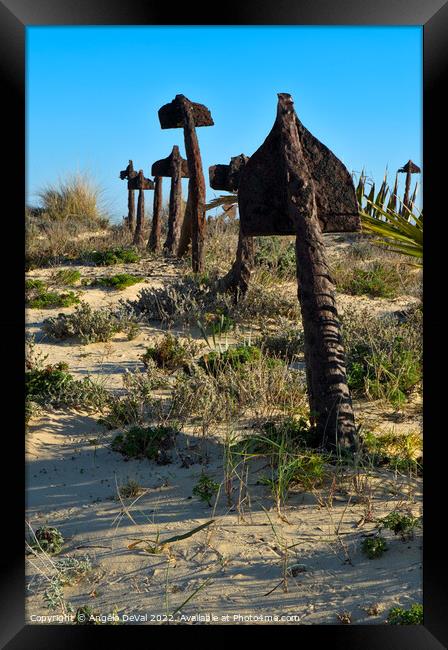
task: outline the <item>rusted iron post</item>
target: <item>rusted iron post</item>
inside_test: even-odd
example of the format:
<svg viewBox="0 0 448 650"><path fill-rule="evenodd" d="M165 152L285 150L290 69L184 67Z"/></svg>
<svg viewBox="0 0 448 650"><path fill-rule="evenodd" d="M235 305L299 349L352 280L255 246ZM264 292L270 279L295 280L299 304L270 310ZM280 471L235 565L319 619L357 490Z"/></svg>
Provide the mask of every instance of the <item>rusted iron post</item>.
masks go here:
<svg viewBox="0 0 448 650"><path fill-rule="evenodd" d="M298 289L305 339L305 357L309 404L312 419L323 446L331 448L343 447L354 451L358 445L357 433L346 374L345 355L336 305L334 284L327 262L322 232L356 231L360 229L358 209L352 178L343 164L301 124L295 112L291 95L280 93L278 97L277 117L273 127L265 142L249 160L241 174L238 197L241 225L244 235L295 234Z"/></svg>
<svg viewBox="0 0 448 650"><path fill-rule="evenodd" d="M169 208L168 228L167 237L164 245L164 249L168 254L173 255L177 253L182 221L182 189L181 178L189 176L188 165L187 161L181 157L178 146L174 145L171 153L168 158L159 160L152 165L152 175L171 177L171 182Z"/></svg>
<svg viewBox="0 0 448 650"><path fill-rule="evenodd" d="M411 178L412 174L419 173L421 172L421 169L410 160L402 167L398 171L398 173L406 173L405 190L403 201L403 205L401 211L402 217L403 215L406 219L409 215L407 210L411 210L410 190L411 184Z"/></svg>
<svg viewBox="0 0 448 650"><path fill-rule="evenodd" d="M133 234L135 226L135 198L134 191L128 189L128 211L127 224L129 229ZM120 179L123 180L131 178L136 176L138 173L134 171L133 165L133 161L129 159L129 163L125 170L120 171Z"/></svg>
<svg viewBox="0 0 448 650"><path fill-rule="evenodd" d="M209 109L203 105L191 102L183 95L177 95L171 103L162 106L158 113L162 129L171 128L183 128L186 152L190 177L189 191L191 218L192 242L192 266L193 272L202 272L204 267L204 253L203 249L205 233L205 184L198 140L195 127L210 126L214 124Z"/></svg>
<svg viewBox="0 0 448 650"><path fill-rule="evenodd" d="M190 177L188 187L187 202L184 215L182 222L181 230L178 247L177 253L177 257L181 258L186 254L189 248L191 242L192 236L192 222L191 199L192 195L191 188L192 182Z"/></svg>
<svg viewBox="0 0 448 650"><path fill-rule="evenodd" d="M152 224L147 246L147 250L154 252L159 252L161 247L161 221L162 199L162 182L163 180L161 176L155 176L154 181L155 187L154 192L153 211Z"/></svg>
<svg viewBox="0 0 448 650"><path fill-rule="evenodd" d="M237 249L236 258L229 272L219 281L219 289L223 291L234 291L236 301L240 295L244 295L247 291L254 264L254 242L253 237L243 235L242 230L240 225ZM241 173L249 158L243 154L238 155L240 156L232 157L229 165L214 165L209 168L209 179L210 185L213 189L224 190L230 192L237 192Z"/></svg>
<svg viewBox="0 0 448 650"><path fill-rule="evenodd" d="M133 244L139 247L144 245L143 233L144 225L144 190L154 189L154 184L151 180L144 177L142 169L138 173L135 177L129 179L128 184L128 189L137 190L139 191L138 197L136 226L134 235Z"/></svg>

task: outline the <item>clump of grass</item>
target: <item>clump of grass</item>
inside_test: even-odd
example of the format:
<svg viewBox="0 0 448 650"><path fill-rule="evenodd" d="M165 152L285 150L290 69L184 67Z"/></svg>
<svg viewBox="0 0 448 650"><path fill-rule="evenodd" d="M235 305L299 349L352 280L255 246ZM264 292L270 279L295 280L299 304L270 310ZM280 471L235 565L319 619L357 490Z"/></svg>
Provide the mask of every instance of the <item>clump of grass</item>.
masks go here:
<svg viewBox="0 0 448 650"><path fill-rule="evenodd" d="M242 438L238 446L244 453L253 454L270 455L273 451L273 445L280 445L283 441L292 453L304 450L304 448L316 446L317 442L314 429L312 428L308 419L302 415L298 417L288 417L280 419L263 422L260 427L260 433L254 432Z"/></svg>
<svg viewBox="0 0 448 650"><path fill-rule="evenodd" d="M199 278L188 275L162 288L147 287L141 290L137 299L128 304L138 313L142 313L148 320L154 320L168 323L181 322L193 324L205 313L215 312L219 309L226 311L228 298L223 294L218 294L214 283L203 283Z"/></svg>
<svg viewBox="0 0 448 650"><path fill-rule="evenodd" d="M398 606L390 609L387 618L387 623L393 625L423 625L423 605L414 603L409 609L406 609Z"/></svg>
<svg viewBox="0 0 448 650"><path fill-rule="evenodd" d="M381 557L387 549L386 539L378 535L374 537L367 537L362 541L361 548L362 550L369 559L375 559Z"/></svg>
<svg viewBox="0 0 448 650"><path fill-rule="evenodd" d="M295 279L296 275L296 262L294 240L277 237L257 237L255 240L255 254L254 261L256 267L260 267L270 278L274 277L278 279L287 280Z"/></svg>
<svg viewBox="0 0 448 650"><path fill-rule="evenodd" d="M421 435L417 432L400 433L392 432L385 432L375 433L371 431L366 431L361 434L363 447L371 462L375 465L379 466L384 465L405 473L421 471L422 465L422 442Z"/></svg>
<svg viewBox="0 0 448 650"><path fill-rule="evenodd" d="M26 303L28 307L38 309L69 307L80 302L79 296L75 293L71 291L66 293L61 293L53 291L49 291L47 284L41 280L35 279L28 279L25 284L26 296Z"/></svg>
<svg viewBox="0 0 448 650"><path fill-rule="evenodd" d="M98 423L109 429L114 429L125 426L140 424L147 418L154 418L162 414L163 408L163 402L153 398L154 389L166 387L166 380L155 367L148 367L146 374L138 371L133 373L126 371L123 376L124 395L116 396L108 404L108 412L99 419Z"/></svg>
<svg viewBox="0 0 448 650"><path fill-rule="evenodd" d="M211 500L217 493L219 489L219 483L215 482L212 477L203 472L202 472L200 477L197 483L194 487L192 492L194 496L197 496L200 500L204 502L211 507Z"/></svg>
<svg viewBox="0 0 448 650"><path fill-rule="evenodd" d="M128 458L145 458L156 461L159 464L167 464L171 462L171 458L167 452L173 446L175 437L179 433L174 427L160 426L138 427L134 426L125 433L119 434L115 437L112 443L112 449L122 454Z"/></svg>
<svg viewBox="0 0 448 650"><path fill-rule="evenodd" d="M46 552L47 554L54 555L60 553L64 543L64 539L60 531L56 527L42 526L35 531L29 543L31 549L37 552Z"/></svg>
<svg viewBox="0 0 448 650"><path fill-rule="evenodd" d="M98 278L91 283L91 286L101 286L111 288L117 290L123 290L128 287L143 282L145 278L140 276L136 276L126 273L116 274L110 277Z"/></svg>
<svg viewBox="0 0 448 650"><path fill-rule="evenodd" d="M95 310L86 302L81 302L72 314L63 314L47 319L43 323L43 331L56 339L78 338L84 344L109 341L116 333L121 332L131 333L135 336L136 319L123 310L112 311L109 307Z"/></svg>
<svg viewBox="0 0 448 650"><path fill-rule="evenodd" d="M60 181L58 185L49 185L40 190L38 194L41 205L39 212L40 216L54 222L62 222L69 220L90 227L97 227L104 226L108 221L104 211L101 207L101 190L84 174L70 175L65 181Z"/></svg>
<svg viewBox="0 0 448 650"><path fill-rule="evenodd" d="M235 369L229 364L217 365L215 375L197 365L193 366L190 376L178 376L172 392L172 411L179 417L191 416L197 421L204 435L212 427L222 422L232 422L248 414L256 422L263 422L274 417L300 415L308 408L304 386L297 374L292 372L282 363L272 365L268 359L262 355L253 362L248 362Z"/></svg>
<svg viewBox="0 0 448 650"><path fill-rule="evenodd" d="M259 339L258 344L265 354L291 362L298 356L304 353L304 336L303 331L285 324L277 333L265 332Z"/></svg>
<svg viewBox="0 0 448 650"><path fill-rule="evenodd" d="M416 310L402 323L391 317L379 318L367 313L345 313L343 319L343 332L346 350L348 384L352 391L372 399L384 399L396 406L404 405L412 391L420 385L422 377L422 315Z"/></svg>
<svg viewBox="0 0 448 650"><path fill-rule="evenodd" d="M242 345L230 348L222 352L212 351L202 356L198 362L199 366L208 372L215 375L222 370L225 366L229 366L235 370L239 369L245 364L255 362L261 358L261 351L258 347L249 345Z"/></svg>
<svg viewBox="0 0 448 650"><path fill-rule="evenodd" d="M72 286L78 283L81 279L81 274L79 270L75 269L60 269L54 273L51 277L51 281L55 284L66 286Z"/></svg>
<svg viewBox="0 0 448 650"><path fill-rule="evenodd" d="M376 260L371 262L364 268L354 265L350 266L344 265L337 268L333 271L338 289L352 295L367 295L371 297L393 298L402 293L405 288L405 279L409 275L409 271L405 269L404 265L386 264L381 261Z"/></svg>
<svg viewBox="0 0 448 650"><path fill-rule="evenodd" d="M142 488L136 481L131 479L126 484L119 487L119 493L122 498L133 498L138 496L142 492Z"/></svg>
<svg viewBox="0 0 448 650"><path fill-rule="evenodd" d="M25 402L25 427L27 431L27 429L31 420L37 417L41 414L41 408L40 404L36 401L29 397L26 397Z"/></svg>
<svg viewBox="0 0 448 650"><path fill-rule="evenodd" d="M87 252L83 255L87 260L98 266L109 266L128 263L135 263L140 261L141 257L134 249L120 248L113 248L115 249L96 251Z"/></svg>
<svg viewBox="0 0 448 650"><path fill-rule="evenodd" d="M408 541L413 539L415 530L419 525L419 518L413 516L409 513L402 513L394 511L379 521L379 529L385 528L391 530L396 536L399 535L402 541Z"/></svg>
<svg viewBox="0 0 448 650"><path fill-rule="evenodd" d="M154 362L157 367L168 370L175 370L182 367L186 367L192 360L193 356L197 351L198 347L194 342L190 341L182 342L178 337L168 333L158 340L153 347L148 347L142 358L143 363L147 366L150 361Z"/></svg>

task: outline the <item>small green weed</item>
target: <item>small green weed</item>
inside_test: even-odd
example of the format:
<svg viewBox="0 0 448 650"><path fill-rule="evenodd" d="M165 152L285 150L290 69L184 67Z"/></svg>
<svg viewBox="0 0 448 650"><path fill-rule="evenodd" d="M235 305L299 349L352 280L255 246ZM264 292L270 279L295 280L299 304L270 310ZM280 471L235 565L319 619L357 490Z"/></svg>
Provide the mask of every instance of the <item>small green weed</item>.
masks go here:
<svg viewBox="0 0 448 650"><path fill-rule="evenodd" d="M391 513L381 520L378 525L379 529L385 528L391 530L396 536L400 535L402 541L408 541L413 539L415 530L419 525L419 518L415 517L408 513L401 513L396 511Z"/></svg>
<svg viewBox="0 0 448 650"><path fill-rule="evenodd" d="M363 540L361 545L361 549L369 559L375 559L381 557L387 549L386 539L378 535L374 537L368 537Z"/></svg>
<svg viewBox="0 0 448 650"><path fill-rule="evenodd" d="M217 493L219 489L219 483L215 482L212 477L203 472L202 473L197 483L193 489L193 495L198 497L202 501L211 507L211 500Z"/></svg>
<svg viewBox="0 0 448 650"><path fill-rule="evenodd" d="M37 529L29 542L29 546L36 552L45 552L52 555L60 553L64 543L64 539L60 531L55 527L44 526Z"/></svg>

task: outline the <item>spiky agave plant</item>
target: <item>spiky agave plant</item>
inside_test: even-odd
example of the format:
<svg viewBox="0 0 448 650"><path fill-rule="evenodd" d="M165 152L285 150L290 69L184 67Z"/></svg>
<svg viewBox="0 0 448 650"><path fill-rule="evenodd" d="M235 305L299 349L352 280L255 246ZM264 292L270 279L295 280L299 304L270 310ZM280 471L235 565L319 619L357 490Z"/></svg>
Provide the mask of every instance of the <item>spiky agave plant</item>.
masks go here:
<svg viewBox="0 0 448 650"><path fill-rule="evenodd" d="M416 184L410 203L411 209L397 196L398 186L398 174L396 177L393 192L389 190L386 171L381 187L376 196L374 183L368 195L365 190L367 178L362 171L360 176L356 191L363 230L380 235L380 239L373 242L391 251L414 257L417 265L421 266L423 261L423 213L415 208L415 202L417 188Z"/></svg>

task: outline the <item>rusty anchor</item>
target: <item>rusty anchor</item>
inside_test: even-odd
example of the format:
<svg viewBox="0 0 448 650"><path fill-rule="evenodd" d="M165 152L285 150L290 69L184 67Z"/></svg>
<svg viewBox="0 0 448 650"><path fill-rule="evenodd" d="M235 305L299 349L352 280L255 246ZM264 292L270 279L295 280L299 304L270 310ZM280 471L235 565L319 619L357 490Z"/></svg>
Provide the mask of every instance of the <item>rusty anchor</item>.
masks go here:
<svg viewBox="0 0 448 650"><path fill-rule="evenodd" d="M282 92L278 96L277 116L271 131L263 144L250 158L241 173L238 191L238 200L241 228L244 236L263 235L295 235L298 294L302 314L308 396L312 422L323 446L328 447L344 447L353 451L357 449L358 441L351 399L346 376L345 355L336 305L334 281L330 275L322 232L351 232L360 230L360 220L352 178L343 163L302 125L296 114L291 96Z"/></svg>
<svg viewBox="0 0 448 650"><path fill-rule="evenodd" d="M164 246L166 252L172 255L177 253L182 219L182 189L181 178L189 178L189 173L187 160L183 159L180 154L178 145L174 145L171 154L166 158L153 163L151 172L153 176L160 177L171 177L171 182L169 208L168 229L167 237Z"/></svg>
<svg viewBox="0 0 448 650"><path fill-rule="evenodd" d="M193 272L202 272L204 265L205 207L205 184L199 146L195 127L213 126L213 121L209 109L204 105L192 102L183 95L178 94L172 102L161 107L158 112L161 129L178 128L183 128L184 132L185 147L190 178L189 182L187 208L185 216L182 240L180 248L185 249L185 239L188 234L189 225L191 222L192 252L192 266Z"/></svg>
<svg viewBox="0 0 448 650"><path fill-rule="evenodd" d="M154 190L154 182L149 179L144 177L143 170L140 170L135 176L128 178L128 190L138 190L137 216L133 244L140 247L144 245L143 235L144 221L144 190Z"/></svg>
<svg viewBox="0 0 448 650"><path fill-rule="evenodd" d="M127 224L130 231L134 233L135 223L135 202L134 191L128 189L128 209ZM128 179L133 177L138 174L133 167L133 161L129 159L129 162L125 170L120 171L120 175L119 176L121 180Z"/></svg>

